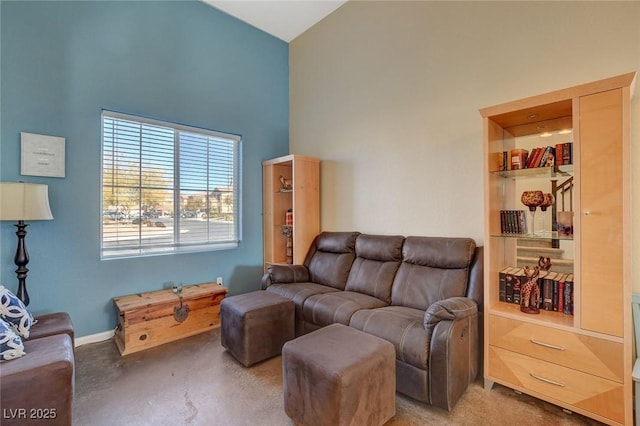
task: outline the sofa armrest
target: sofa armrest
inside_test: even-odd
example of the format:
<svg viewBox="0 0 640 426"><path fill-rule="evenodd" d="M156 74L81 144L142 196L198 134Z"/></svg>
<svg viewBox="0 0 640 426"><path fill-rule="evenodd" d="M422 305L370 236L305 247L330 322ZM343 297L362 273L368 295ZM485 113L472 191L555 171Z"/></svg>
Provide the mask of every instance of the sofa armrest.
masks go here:
<svg viewBox="0 0 640 426"><path fill-rule="evenodd" d="M74 343L74 330L72 321L68 313L64 312L53 313L40 315L34 318L36 321L31 328L29 338L24 340L33 340L44 337L60 334L67 334L71 339L72 347Z"/></svg>
<svg viewBox="0 0 640 426"><path fill-rule="evenodd" d="M427 310L424 317L424 328L430 335L438 323L443 320L452 321L458 320L473 315L477 315L478 309L477 303L473 300L466 297L453 297L433 303Z"/></svg>
<svg viewBox="0 0 640 426"><path fill-rule="evenodd" d="M0 371L0 404L6 413L14 413L2 419L2 425L40 425L44 424L71 425L72 421L74 386L75 377L74 373L75 367L74 350L71 338L66 333L24 341L26 355L20 358L4 362ZM30 416L31 409L47 417Z"/></svg>
<svg viewBox="0 0 640 426"><path fill-rule="evenodd" d="M262 289L265 289L272 284L277 283L288 283L305 282L309 281L309 272L307 267L303 265L269 265L267 272L262 279Z"/></svg>
<svg viewBox="0 0 640 426"><path fill-rule="evenodd" d="M478 349L479 337L477 305L474 300L463 297L454 297L432 304L425 314L424 327L431 335L429 355L429 374L430 403L441 408L451 411L470 383L476 378L478 371Z"/></svg>

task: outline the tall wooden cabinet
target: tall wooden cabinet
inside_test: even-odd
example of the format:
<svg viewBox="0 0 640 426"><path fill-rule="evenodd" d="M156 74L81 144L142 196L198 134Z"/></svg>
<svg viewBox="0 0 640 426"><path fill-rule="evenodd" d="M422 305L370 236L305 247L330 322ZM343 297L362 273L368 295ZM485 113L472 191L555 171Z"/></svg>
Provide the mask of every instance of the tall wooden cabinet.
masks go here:
<svg viewBox="0 0 640 426"><path fill-rule="evenodd" d="M609 424L633 424L632 372L631 264L630 191L630 104L635 72L482 109L484 132L484 155L485 327L484 365L485 387L490 389L495 382ZM501 300L499 272L518 263L518 247L523 240L560 242L573 257L573 314L541 309L537 315L522 312L519 305ZM500 217L503 210L528 210L520 201L523 190L546 189L545 185L566 180L573 181L573 191L570 208L573 212L573 236L561 236L549 225L536 235L504 233ZM572 162L568 164L528 169L502 170L502 153L550 144L543 136L553 136L560 131L567 136L564 142L572 142Z"/></svg>
<svg viewBox="0 0 640 426"><path fill-rule="evenodd" d="M284 264L289 263L302 264L313 240L319 232L320 228L319 214L319 159L315 158L292 154L262 162L263 172L263 223L264 265L265 271L269 264Z"/></svg>

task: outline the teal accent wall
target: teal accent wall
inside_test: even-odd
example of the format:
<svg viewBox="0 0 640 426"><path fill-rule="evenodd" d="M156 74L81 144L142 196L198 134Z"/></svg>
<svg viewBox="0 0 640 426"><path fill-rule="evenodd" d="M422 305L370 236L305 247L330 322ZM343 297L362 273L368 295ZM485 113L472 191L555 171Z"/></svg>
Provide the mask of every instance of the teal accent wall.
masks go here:
<svg viewBox="0 0 640 426"><path fill-rule="evenodd" d="M26 241L30 257L27 286L31 300L29 307L34 314L69 311L79 337L114 329L117 320L112 298L116 296L160 289L171 281L189 284L211 281L222 275L232 295L258 289L262 273L261 160L288 154L289 134L288 44L198 1L86 2L27 2L1 1L0 6L1 31L0 58L0 177L2 181L24 181L48 184L53 221L30 222ZM103 108L242 135L243 141L242 247L233 250L104 261L100 261L100 113ZM66 178L46 178L20 175L20 133L24 132L66 137ZM14 258L16 243L15 228L11 222L0 222L0 278L3 285L17 292Z"/></svg>

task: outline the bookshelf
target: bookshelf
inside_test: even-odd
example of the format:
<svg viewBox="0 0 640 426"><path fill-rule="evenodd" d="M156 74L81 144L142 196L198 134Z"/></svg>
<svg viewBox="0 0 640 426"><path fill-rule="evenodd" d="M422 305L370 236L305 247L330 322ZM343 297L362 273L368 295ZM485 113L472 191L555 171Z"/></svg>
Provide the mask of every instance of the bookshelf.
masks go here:
<svg viewBox="0 0 640 426"><path fill-rule="evenodd" d="M263 161L263 266L265 271L269 264L303 263L307 252L313 240L319 232L319 159L311 157L292 154L285 156ZM287 247L287 232L291 232L290 241L291 247Z"/></svg>
<svg viewBox="0 0 640 426"><path fill-rule="evenodd" d="M635 72L619 76L481 109L484 129L484 235L485 247L484 374L486 389L498 383L608 424L633 424L632 368L630 217L630 102ZM573 262L573 315L541 309L538 315L523 313L518 305L500 300L499 271L517 264L517 241L522 238L554 241L571 254ZM552 191L555 184L571 179L573 190L568 207L573 213L573 235L559 236L550 213L546 213L546 227L535 235L505 234L500 212L507 210L528 210L519 197L523 191L533 190ZM536 147L568 143L572 146L571 163L526 169L527 160L522 151L535 152ZM515 170L508 170L506 152L517 156Z"/></svg>

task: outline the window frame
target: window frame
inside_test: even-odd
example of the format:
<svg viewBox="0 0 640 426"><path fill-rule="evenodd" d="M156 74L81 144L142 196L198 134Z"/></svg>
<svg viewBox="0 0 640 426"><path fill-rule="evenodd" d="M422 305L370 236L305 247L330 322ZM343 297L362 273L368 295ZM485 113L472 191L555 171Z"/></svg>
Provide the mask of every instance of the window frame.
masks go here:
<svg viewBox="0 0 640 426"><path fill-rule="evenodd" d="M151 118L144 116L129 114L102 108L100 118L101 125L100 156L100 209L99 213L100 227L100 260L106 260L211 251L235 249L241 246L242 240L242 139L240 135L228 133ZM138 244L121 247L105 247L105 189L110 187L105 186L105 146L105 119L122 120L143 125L164 127L173 131L173 181L172 185L173 229L171 243L153 244L142 244L142 219L138 224ZM207 230L207 241L193 242L180 242L181 226L181 195L189 190L182 187L181 180L180 145L182 132L207 138L207 151L211 145L211 139L232 143L232 161L226 164L233 167L232 177L233 183L231 193L235 204L232 209L233 238L217 242L212 239ZM208 231L211 221L209 201L214 188L209 187L210 181L205 181L206 190L200 189L206 193L206 225ZM149 188L142 183L142 174L147 163L140 161L137 170L139 178L138 191L141 200L143 190ZM207 156L205 161L208 169L212 160ZM142 141L137 148L142 152ZM141 209L137 211L141 214Z"/></svg>

